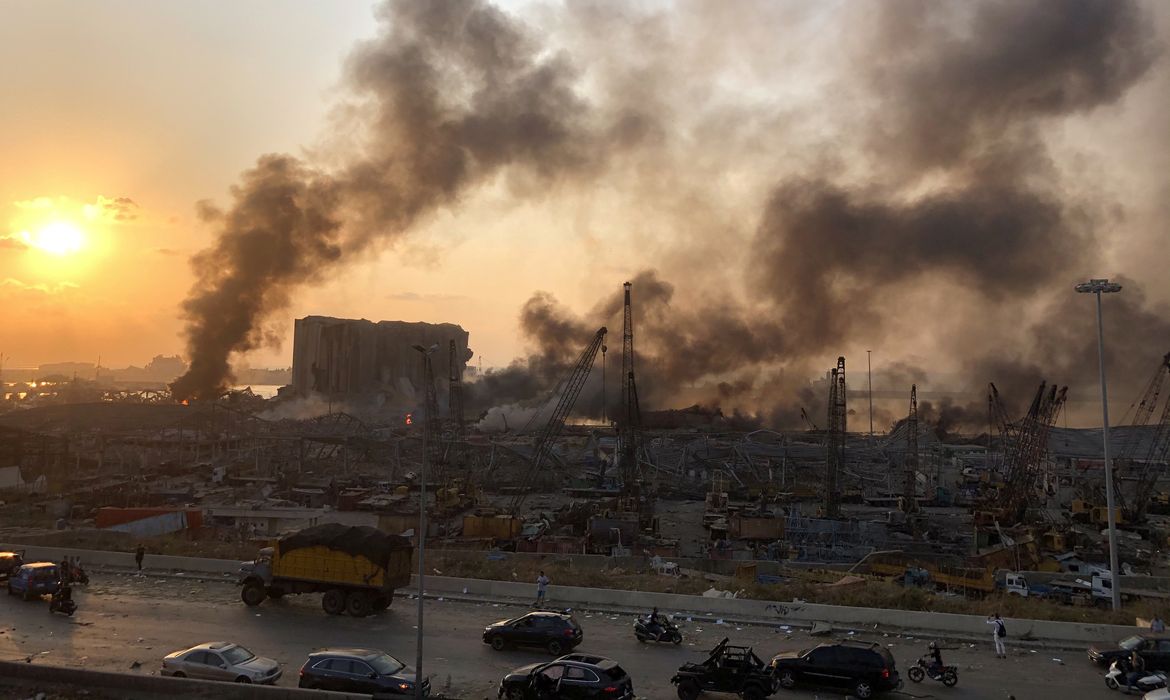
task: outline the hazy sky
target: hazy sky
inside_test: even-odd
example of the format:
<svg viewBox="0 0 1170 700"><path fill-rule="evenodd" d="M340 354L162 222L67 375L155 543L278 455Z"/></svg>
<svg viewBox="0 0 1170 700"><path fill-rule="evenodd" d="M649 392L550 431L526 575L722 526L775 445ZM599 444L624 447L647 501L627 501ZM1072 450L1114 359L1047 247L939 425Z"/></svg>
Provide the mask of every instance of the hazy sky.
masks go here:
<svg viewBox="0 0 1170 700"><path fill-rule="evenodd" d="M178 307L193 282L187 257L210 244L215 232L195 215L197 201L229 202L229 189L262 153L287 152L326 165L351 134L339 129L344 60L356 43L378 31L370 2L20 2L0 0L0 236L0 349L12 367L101 356L104 365L143 364L152 354L185 352ZM519 6L523 23L583 65L585 94L638 93L674 121L651 157L623 161L613 176L545 197L503 177L489 180L429 217L410 235L372 248L322 283L294 292L290 310L272 328L290 330L292 318L309 314L460 323L486 365L503 365L526 349L516 321L523 303L537 290L552 292L567 308L583 312L642 269L657 268L674 283L676 305L712 305L714 293L752 302L751 241L773 182L760 173L790 174L810 167L870 183L898 175L852 161L846 149L872 140L884 124L854 51L865 20L839 3L744 3L683 2L653 22L596 19L621 3L577 3L569 13L554 5ZM1052 188L1103 194L1107 229L1101 237L1100 274L1127 274L1157 300L1170 300L1165 243L1168 190L1166 58L1163 52L1148 73L1118 99L1041 124L1043 138L1060 177ZM940 336L958 321L946 316L946 299L894 290L891 299L918 311L890 326L907 333L935 314ZM279 349L259 349L248 360L259 367L289 365L291 338ZM947 343L935 340L897 342L897 353L920 360ZM858 336L825 352L825 367L840 353L862 356L872 339ZM1161 42L1167 37L1167 5L1144 3ZM82 231L81 250L60 255L37 247L72 246L73 229Z"/></svg>

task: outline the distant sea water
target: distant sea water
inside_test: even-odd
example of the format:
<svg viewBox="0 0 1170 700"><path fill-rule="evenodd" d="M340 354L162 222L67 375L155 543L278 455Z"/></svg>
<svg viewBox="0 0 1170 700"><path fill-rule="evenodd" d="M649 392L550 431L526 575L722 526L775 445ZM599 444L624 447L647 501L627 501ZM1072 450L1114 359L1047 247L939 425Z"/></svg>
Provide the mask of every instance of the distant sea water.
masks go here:
<svg viewBox="0 0 1170 700"><path fill-rule="evenodd" d="M241 390L250 387L252 392L264 398L272 398L276 396L277 392L281 385L254 384L250 385L237 385L232 387L233 390Z"/></svg>

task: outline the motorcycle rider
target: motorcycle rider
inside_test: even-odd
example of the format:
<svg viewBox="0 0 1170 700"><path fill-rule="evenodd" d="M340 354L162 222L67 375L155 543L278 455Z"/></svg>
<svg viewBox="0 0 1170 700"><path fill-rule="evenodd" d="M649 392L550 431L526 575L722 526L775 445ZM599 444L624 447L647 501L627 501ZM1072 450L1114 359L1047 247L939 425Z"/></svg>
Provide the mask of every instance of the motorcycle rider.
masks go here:
<svg viewBox="0 0 1170 700"><path fill-rule="evenodd" d="M72 601L72 595L71 586L67 583L63 583L52 595L50 601L50 610L63 609L69 605Z"/></svg>
<svg viewBox="0 0 1170 700"><path fill-rule="evenodd" d="M1144 658L1135 649L1131 654L1128 666L1129 670L1126 676L1126 682L1128 690L1134 690L1136 684L1139 679L1145 676L1146 671Z"/></svg>
<svg viewBox="0 0 1170 700"><path fill-rule="evenodd" d="M656 641L660 640L665 631L665 626L662 619L659 615L658 609L655 605L647 618L647 630L653 634Z"/></svg>
<svg viewBox="0 0 1170 700"><path fill-rule="evenodd" d="M941 655L941 649L936 641L931 641L928 646L929 651L928 654L931 660L927 668L927 673L932 678L937 678L942 671L944 667L943 661Z"/></svg>

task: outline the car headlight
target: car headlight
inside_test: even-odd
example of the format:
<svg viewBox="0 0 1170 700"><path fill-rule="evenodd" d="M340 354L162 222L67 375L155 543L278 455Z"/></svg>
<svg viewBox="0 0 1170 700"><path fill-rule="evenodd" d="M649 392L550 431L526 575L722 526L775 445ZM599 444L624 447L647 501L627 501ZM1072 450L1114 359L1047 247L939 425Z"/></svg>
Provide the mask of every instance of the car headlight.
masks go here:
<svg viewBox="0 0 1170 700"><path fill-rule="evenodd" d="M408 682L403 681L398 684L398 688L401 690L408 690L412 689L412 684Z"/></svg>

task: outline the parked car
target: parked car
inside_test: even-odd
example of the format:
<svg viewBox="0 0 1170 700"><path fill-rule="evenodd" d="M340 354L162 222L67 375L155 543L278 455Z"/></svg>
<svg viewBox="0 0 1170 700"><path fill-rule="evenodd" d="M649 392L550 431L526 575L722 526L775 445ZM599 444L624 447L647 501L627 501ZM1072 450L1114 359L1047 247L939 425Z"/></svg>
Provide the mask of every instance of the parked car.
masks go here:
<svg viewBox="0 0 1170 700"><path fill-rule="evenodd" d="M1129 656L1133 651L1137 651L1143 658L1148 670L1163 670L1170 671L1170 636L1141 634L1130 636L1113 645L1107 643L1091 645L1087 652L1089 660L1100 666L1107 666L1117 659Z"/></svg>
<svg viewBox="0 0 1170 700"><path fill-rule="evenodd" d="M578 646L583 638L582 628L570 614L544 611L528 613L519 617L493 623L484 628L483 642L498 651L502 650L510 646L532 646L545 648L552 654L557 656Z"/></svg>
<svg viewBox="0 0 1170 700"><path fill-rule="evenodd" d="M160 675L244 683L275 684L282 674L279 663L272 659L258 656L241 645L220 641L200 644L185 650L173 652L163 659Z"/></svg>
<svg viewBox="0 0 1170 700"><path fill-rule="evenodd" d="M7 582L7 588L9 595L20 595L25 601L56 593L60 585L60 577L58 565L47 562L37 562L20 565L10 576Z"/></svg>
<svg viewBox="0 0 1170 700"><path fill-rule="evenodd" d="M23 552L17 551L0 551L0 579L6 579L17 569L24 563L23 558Z"/></svg>
<svg viewBox="0 0 1170 700"><path fill-rule="evenodd" d="M355 648L327 649L311 653L300 671L299 687L304 688L354 693L414 695L417 676L414 668L392 656L378 650ZM424 697L430 694L430 679L422 679L422 689Z"/></svg>
<svg viewBox="0 0 1170 700"><path fill-rule="evenodd" d="M630 700L634 697L632 680L625 670L613 660L605 657L581 653L576 653L560 657L554 661L527 665L513 670L503 678L498 690L498 697L507 700L533 700L549 698L572 700L585 699Z"/></svg>
<svg viewBox="0 0 1170 700"><path fill-rule="evenodd" d="M772 659L771 667L778 684L785 689L791 689L800 684L844 688L855 697L864 700L886 691L897 689L901 684L893 657L887 649L879 644L860 642L823 643L809 650L779 654Z"/></svg>

